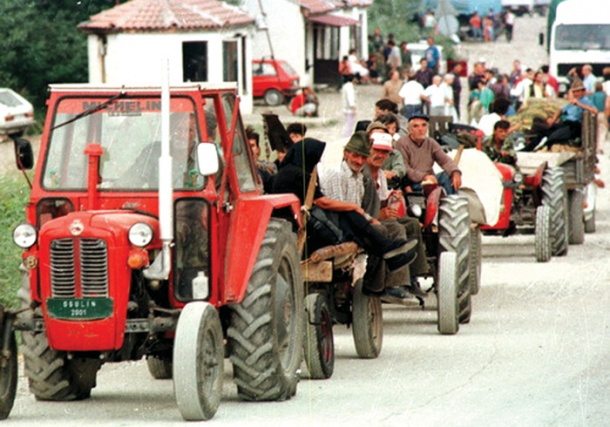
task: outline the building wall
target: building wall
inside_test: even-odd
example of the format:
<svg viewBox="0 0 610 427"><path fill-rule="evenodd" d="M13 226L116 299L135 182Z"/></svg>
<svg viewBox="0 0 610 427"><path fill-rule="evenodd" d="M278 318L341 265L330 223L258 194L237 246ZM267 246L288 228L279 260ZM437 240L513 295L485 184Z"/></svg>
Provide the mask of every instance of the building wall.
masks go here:
<svg viewBox="0 0 610 427"><path fill-rule="evenodd" d="M250 14L256 18L259 25L264 22L268 29L275 58L287 61L301 77L301 85L311 85L313 69L306 70L306 59L308 55L305 48L306 42L305 37L305 21L299 5L294 0L261 0L262 8L267 18L263 18L259 4L259 0L244 0L242 4ZM271 57L271 50L267 36L266 31L258 29L253 36L253 58Z"/></svg>
<svg viewBox="0 0 610 427"><path fill-rule="evenodd" d="M182 51L182 42L207 41L208 67L208 83L223 83L223 59L222 42L226 40L239 40L240 35L246 37L246 47L245 58L246 64L251 64L252 56L251 31L242 28L224 32L188 33L137 33L113 34L106 36L106 45L104 50L102 39L94 35L88 37L89 82L94 83L104 83L132 85L161 85L161 68L163 59L168 58L170 63L170 83L183 82ZM240 83L238 83L242 113L249 114L252 110L252 83L251 66L245 67L246 75L242 75L242 67L238 65ZM239 41L238 48L240 58L244 56Z"/></svg>

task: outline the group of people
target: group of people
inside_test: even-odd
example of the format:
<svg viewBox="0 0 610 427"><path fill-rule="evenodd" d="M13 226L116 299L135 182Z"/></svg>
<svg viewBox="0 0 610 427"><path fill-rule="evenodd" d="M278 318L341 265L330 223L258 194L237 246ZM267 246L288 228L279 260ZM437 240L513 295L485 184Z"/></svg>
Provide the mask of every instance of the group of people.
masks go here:
<svg viewBox="0 0 610 427"><path fill-rule="evenodd" d="M344 147L342 162L335 165L319 165L325 146L325 142L305 136L307 128L301 123L290 124L286 130L290 139L286 150L279 154L275 163L259 160L257 165L267 193L294 193L303 205L307 205L307 195L313 174L317 177L310 202L309 211L307 249L309 253L321 247L354 240L367 254L367 267L364 279L364 293L379 295L388 300L403 299L413 295L420 298L425 295L419 286L418 277L430 273L419 220L407 216L405 210L398 209L403 191L420 191L422 182L437 183L445 188L448 193L454 193L461 187L461 172L455 163L428 134L429 116L422 114L412 115L404 124L391 109L395 108L391 101L380 100L375 107L375 115L372 119L358 122ZM255 158L259 157L259 136L250 128L247 136ZM432 167L436 162L444 171L436 175Z"/></svg>
<svg viewBox="0 0 610 427"><path fill-rule="evenodd" d="M485 42L494 42L502 32L505 32L506 39L508 42L512 41L515 18L514 13L508 8L507 8L496 14L492 8L486 15L481 15L476 11L470 16L469 23L469 35L476 40L481 40Z"/></svg>

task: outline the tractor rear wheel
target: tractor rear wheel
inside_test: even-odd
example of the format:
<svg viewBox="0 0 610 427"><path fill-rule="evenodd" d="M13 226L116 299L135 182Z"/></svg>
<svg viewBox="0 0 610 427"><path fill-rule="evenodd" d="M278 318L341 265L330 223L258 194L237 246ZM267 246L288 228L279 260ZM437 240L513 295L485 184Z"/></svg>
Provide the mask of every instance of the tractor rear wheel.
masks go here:
<svg viewBox="0 0 610 427"><path fill-rule="evenodd" d="M66 352L56 351L50 348L45 332L31 332L23 331L21 335L22 339L22 351L24 356L25 374L28 378L30 390L38 400L59 401L79 400L89 398L92 390L96 385L96 375L103 362L96 358L88 358L76 357L68 359ZM29 275L26 271L22 277L22 286L18 293L23 307L30 306L30 286Z"/></svg>
<svg viewBox="0 0 610 427"><path fill-rule="evenodd" d="M357 353L360 358L377 358L381 352L383 340L383 322L381 301L378 296L365 295L362 290L363 288L363 281L359 279L354 288L352 294L352 333Z"/></svg>
<svg viewBox="0 0 610 427"><path fill-rule="evenodd" d="M326 379L331 377L333 373L335 356L334 350L333 321L332 316L325 299L323 295L319 293L315 293L308 295L305 299L305 305L307 316L307 322L304 345L305 360L311 379Z"/></svg>
<svg viewBox="0 0 610 427"><path fill-rule="evenodd" d="M9 415L13 406L16 394L18 374L17 347L14 333L12 330L9 332L7 354L0 353L0 420L6 419ZM0 351L4 338L5 326L8 321L5 317L4 307L0 304Z"/></svg>
<svg viewBox="0 0 610 427"><path fill-rule="evenodd" d="M146 359L147 365L149 372L154 379L163 380L172 378L172 360L169 358L165 358L154 356L148 356Z"/></svg>
<svg viewBox="0 0 610 427"><path fill-rule="evenodd" d="M564 171L560 168L547 168L544 174L542 184L542 204L548 206L550 209L551 220L550 221L552 246L552 256L563 256L568 254L568 223L567 194L564 182Z"/></svg>
<svg viewBox="0 0 610 427"><path fill-rule="evenodd" d="M439 241L440 251L450 251L456 253L456 265L457 273L456 280L458 307L457 315L459 323L468 323L470 319L472 309L470 288L471 262L470 248L471 246L470 219L467 199L454 195L442 198L439 210Z"/></svg>
<svg viewBox="0 0 610 427"><path fill-rule="evenodd" d="M584 243L584 219L583 208L584 196L582 192L578 190L573 190L569 192L569 244L580 244Z"/></svg>
<svg viewBox="0 0 610 427"><path fill-rule="evenodd" d="M536 209L535 238L535 254L537 262L546 262L550 260L552 252L551 236L550 231L551 231L550 222L551 214L548 206L542 205Z"/></svg>
<svg viewBox="0 0 610 427"><path fill-rule="evenodd" d="M438 329L441 334L450 335L456 334L459 330L458 313L457 284L457 255L453 252L442 252L439 257L439 261L437 295L438 303L437 307L438 315Z"/></svg>
<svg viewBox="0 0 610 427"><path fill-rule="evenodd" d="M295 393L298 381L298 372L302 359L303 342L305 321L304 316L303 296L304 288L300 272L299 258L296 245L296 238L288 222L275 218L270 220L255 263L243 301L239 304L232 305L228 334L230 358L234 368L234 380L237 386L239 397L246 400L265 401L290 399Z"/></svg>
<svg viewBox="0 0 610 427"><path fill-rule="evenodd" d="M469 287L471 295L475 295L480 291L481 273L482 251L482 240L480 228L478 226L470 228L470 240L469 273Z"/></svg>
<svg viewBox="0 0 610 427"><path fill-rule="evenodd" d="M210 420L215 414L221 401L224 366L224 349L222 325L217 311L210 303L199 301L186 304L179 317L173 351L173 367L174 391L178 408L183 418L188 421L195 421Z"/></svg>

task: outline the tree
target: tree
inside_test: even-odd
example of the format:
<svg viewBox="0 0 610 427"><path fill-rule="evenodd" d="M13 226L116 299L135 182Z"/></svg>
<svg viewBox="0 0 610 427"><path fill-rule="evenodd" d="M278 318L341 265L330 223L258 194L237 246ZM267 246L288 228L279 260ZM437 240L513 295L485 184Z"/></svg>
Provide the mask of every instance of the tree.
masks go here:
<svg viewBox="0 0 610 427"><path fill-rule="evenodd" d="M43 110L47 87L51 83L88 81L86 35L77 29L77 25L99 11L114 6L116 1L112 0L5 0L0 3L0 28L4 29L4 37L0 38L0 81L0 86L10 87L21 93L32 102L39 113Z"/></svg>

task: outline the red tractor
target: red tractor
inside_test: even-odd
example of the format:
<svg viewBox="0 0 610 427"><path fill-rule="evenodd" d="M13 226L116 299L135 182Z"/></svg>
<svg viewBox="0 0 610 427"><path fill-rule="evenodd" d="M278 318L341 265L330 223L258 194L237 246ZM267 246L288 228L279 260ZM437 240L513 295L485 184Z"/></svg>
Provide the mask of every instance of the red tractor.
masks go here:
<svg viewBox="0 0 610 427"><path fill-rule="evenodd" d="M246 400L286 400L296 393L304 336L303 288L294 229L301 227L300 203L294 195L263 196L255 164L246 142L235 87L186 84L169 88L52 85L39 155L24 224L14 230L14 241L23 248L21 310L0 310L0 419L8 416L14 399L17 370L14 330L21 331L25 368L30 390L38 400L64 401L88 398L96 384L96 375L102 364L146 358L150 373L156 378L173 378L177 406L186 420L207 420L215 414L221 398L224 354L230 355L239 397ZM18 168L25 169L33 165L29 142L15 138ZM273 216L279 210L291 212L292 223Z"/></svg>

